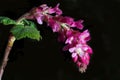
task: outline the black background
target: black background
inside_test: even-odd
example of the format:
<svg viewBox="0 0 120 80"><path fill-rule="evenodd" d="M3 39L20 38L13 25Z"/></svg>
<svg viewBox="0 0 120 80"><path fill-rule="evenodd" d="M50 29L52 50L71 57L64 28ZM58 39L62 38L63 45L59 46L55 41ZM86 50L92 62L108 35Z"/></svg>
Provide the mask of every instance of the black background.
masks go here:
<svg viewBox="0 0 120 80"><path fill-rule="evenodd" d="M91 58L91 61L86 72L82 74L78 72L77 68L75 66L68 57L70 56L66 54L62 51L63 44L57 42L57 35L53 33L52 32L50 28L46 27L47 25L45 24L41 26L37 24L38 29L40 30L43 37L42 41L38 42L33 40L28 39L24 39L17 41L16 41L10 54L10 59L5 71L3 78L3 80L120 80L120 59L119 61L120 54L119 49L120 51L119 42L120 38L119 34L120 20L120 0L0 0L0 16L7 16L13 19L16 19L26 12L30 10L32 7L40 5L44 3L46 3L50 6L54 6L58 3L60 3L60 7L63 11L63 15L70 16L75 18L75 20L82 19L86 22L84 22L85 28L88 28L91 34L92 39L89 43L92 48L93 48L93 52L94 52ZM6 46L9 33L11 26L3 26L1 23L0 28L0 58L4 54L4 50Z"/></svg>

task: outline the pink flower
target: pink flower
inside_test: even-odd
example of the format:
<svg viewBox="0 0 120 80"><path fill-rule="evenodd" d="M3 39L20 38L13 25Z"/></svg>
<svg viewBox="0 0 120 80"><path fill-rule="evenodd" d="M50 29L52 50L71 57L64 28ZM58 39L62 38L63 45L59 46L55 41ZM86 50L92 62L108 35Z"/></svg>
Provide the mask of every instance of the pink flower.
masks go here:
<svg viewBox="0 0 120 80"><path fill-rule="evenodd" d="M52 28L53 32L58 32L59 31L61 27L59 23L51 18L49 18L48 23L48 25Z"/></svg>
<svg viewBox="0 0 120 80"><path fill-rule="evenodd" d="M68 35L66 40L65 43L66 44L77 44L79 40L79 36L82 34L80 32L72 30L73 31L68 31L70 32L66 35Z"/></svg>
<svg viewBox="0 0 120 80"><path fill-rule="evenodd" d="M60 23L61 22L65 23L71 27L74 26L74 19L70 17L66 16L67 17L61 17Z"/></svg>
<svg viewBox="0 0 120 80"><path fill-rule="evenodd" d="M83 20L78 20L80 21L76 21L75 24L76 28L80 29L81 30L82 30L84 26L83 26L82 22L83 24Z"/></svg>
<svg viewBox="0 0 120 80"><path fill-rule="evenodd" d="M90 55L92 52L92 50L88 45L84 44L77 44L77 45L71 48L69 48L69 52L72 53L71 55L74 62L75 62L79 69L83 70L84 69L85 72L85 70L86 68L89 63L90 59ZM83 65L84 65L84 66L83 67ZM85 69L84 68L85 67Z"/></svg>
<svg viewBox="0 0 120 80"><path fill-rule="evenodd" d="M76 64L79 69L79 71L84 72L85 72L86 69L89 64L90 58L91 53L92 55L92 50L90 46L87 45L87 43L90 39L90 34L88 30L86 30L82 32L78 31L81 30L82 30L84 26L83 25L83 20L74 21L74 18L66 16L65 17L61 16L62 12L61 8L60 10L59 8L59 4L57 4L54 8L50 7L49 7L45 4L42 5L36 8L33 8L30 15L26 18L29 19L36 19L38 23L39 24L43 24L43 21L47 22L48 26L52 29L53 32L58 32L58 41L63 42L66 44L63 48L63 51L69 51L71 54L72 59L75 64ZM52 14L54 14L55 12L55 16L52 16ZM79 30L74 30L74 28L78 29Z"/></svg>
<svg viewBox="0 0 120 80"><path fill-rule="evenodd" d="M66 44L68 45L64 46L63 50L65 51L68 50L71 54L71 56L73 60L76 64L81 72L84 72L87 67L87 65L89 64L90 56L91 52L92 54L92 49L87 45L87 41L90 40L90 35L88 31L89 30L85 30L85 31L81 33L77 31L71 30L69 30L66 32L67 36L66 34L67 40L66 38L65 44Z"/></svg>
<svg viewBox="0 0 120 80"><path fill-rule="evenodd" d="M84 26L83 26L82 22L83 24L83 20L73 21L75 20L71 17L65 16L66 17L61 16L57 16L56 19L57 20L60 22L64 23L70 27L76 27L78 29L82 30Z"/></svg>
<svg viewBox="0 0 120 80"><path fill-rule="evenodd" d="M79 57L78 54L74 53L73 52L71 56L73 60L75 63L77 62Z"/></svg>
<svg viewBox="0 0 120 80"><path fill-rule="evenodd" d="M83 44L90 40L90 35L88 31L89 30L85 30L85 31L81 33L77 31L75 31L69 32L69 37L68 35L67 39L65 43L67 44L76 43L82 43Z"/></svg>
<svg viewBox="0 0 120 80"><path fill-rule="evenodd" d="M80 36L78 36L79 40L79 43L82 43L83 44L90 40L90 34L88 30L86 30L82 32Z"/></svg>
<svg viewBox="0 0 120 80"><path fill-rule="evenodd" d="M59 4L57 4L56 7L52 8L49 8L48 13L52 14L55 13L58 15L61 15L62 14L62 10L60 9L59 8Z"/></svg>
<svg viewBox="0 0 120 80"><path fill-rule="evenodd" d="M66 37L65 33L66 35L66 30L65 29L61 29L58 33L58 41L61 42L65 42L66 38Z"/></svg>
<svg viewBox="0 0 120 80"><path fill-rule="evenodd" d="M37 14L33 17L35 17L38 23L39 24L43 24L44 17L45 16L41 14Z"/></svg>
<svg viewBox="0 0 120 80"><path fill-rule="evenodd" d="M38 23L39 24L43 24L43 21L47 19L45 18L49 17L50 15L49 14L57 13L55 14L57 15L61 15L62 13L62 12L59 8L59 4L55 5L57 6L53 8L49 7L45 4L41 5L39 7L35 8L32 9L30 15L25 18L30 19L36 19ZM54 24L56 25L58 24ZM57 27L58 26L56 26L56 27ZM47 16L47 17L46 17L46 16Z"/></svg>
<svg viewBox="0 0 120 80"><path fill-rule="evenodd" d="M47 15L45 15L47 12L49 8L46 4L42 4L44 5L40 5L39 7L35 8L35 10L34 15L33 15L36 20L37 20L38 24L43 24L43 20L47 17L44 17Z"/></svg>

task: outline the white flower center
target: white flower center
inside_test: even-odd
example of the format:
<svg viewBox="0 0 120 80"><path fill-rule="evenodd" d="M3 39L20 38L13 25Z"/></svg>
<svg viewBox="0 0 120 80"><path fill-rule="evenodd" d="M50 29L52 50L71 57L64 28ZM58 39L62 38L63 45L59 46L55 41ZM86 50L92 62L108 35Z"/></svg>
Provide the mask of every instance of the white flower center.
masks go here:
<svg viewBox="0 0 120 80"><path fill-rule="evenodd" d="M84 55L84 51L80 48L76 48L75 52L81 57Z"/></svg>

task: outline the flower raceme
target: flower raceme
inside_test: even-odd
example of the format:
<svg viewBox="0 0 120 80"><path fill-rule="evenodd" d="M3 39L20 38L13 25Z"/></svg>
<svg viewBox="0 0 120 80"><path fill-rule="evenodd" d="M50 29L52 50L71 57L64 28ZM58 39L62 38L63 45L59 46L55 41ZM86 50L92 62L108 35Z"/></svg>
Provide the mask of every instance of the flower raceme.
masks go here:
<svg viewBox="0 0 120 80"><path fill-rule="evenodd" d="M84 72L87 67L87 65L89 64L90 56L91 52L92 54L92 50L87 44L88 39L89 41L90 36L88 30L85 30L85 31L81 33L79 32L72 33L69 37L68 36L65 42L65 44L67 44L63 49L64 51L68 50L71 54L72 52L71 56L74 62L74 64L75 62L78 67L79 67L79 71Z"/></svg>
<svg viewBox="0 0 120 80"><path fill-rule="evenodd" d="M90 34L88 30L86 30L82 32L79 31L83 29L83 27L84 27L82 23L83 23L83 20L81 20L75 21L72 17L66 16L62 16L62 11L63 10L59 9L59 4L57 4L54 8L50 7L49 7L45 4L44 4L40 6L32 9L29 13L30 13L29 16L25 17L28 19L36 19L39 25L43 24L43 21L47 23L50 28L51 28L53 32L57 32L58 34L58 41L63 42L66 44L63 49L63 51L69 51L71 54L71 58L72 56L73 61L77 66L78 67L80 72L85 72L86 69L89 63L90 59L90 55L92 54L92 50L90 46L88 45L87 44L87 43L90 39ZM53 15L54 13L54 17Z"/></svg>

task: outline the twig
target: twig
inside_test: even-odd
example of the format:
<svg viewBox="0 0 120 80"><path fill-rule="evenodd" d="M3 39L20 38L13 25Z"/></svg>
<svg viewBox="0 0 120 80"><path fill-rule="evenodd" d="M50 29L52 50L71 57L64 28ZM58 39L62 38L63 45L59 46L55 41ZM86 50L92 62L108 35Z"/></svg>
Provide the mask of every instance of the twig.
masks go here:
<svg viewBox="0 0 120 80"><path fill-rule="evenodd" d="M14 35L13 37L12 33L9 37L8 43L6 48L5 51L3 58L1 62L0 69L0 80L1 80L6 66L7 64L9 55L13 45L16 39ZM30 14L28 13L27 13L23 15L18 19L17 20L16 22L19 22L27 16Z"/></svg>

